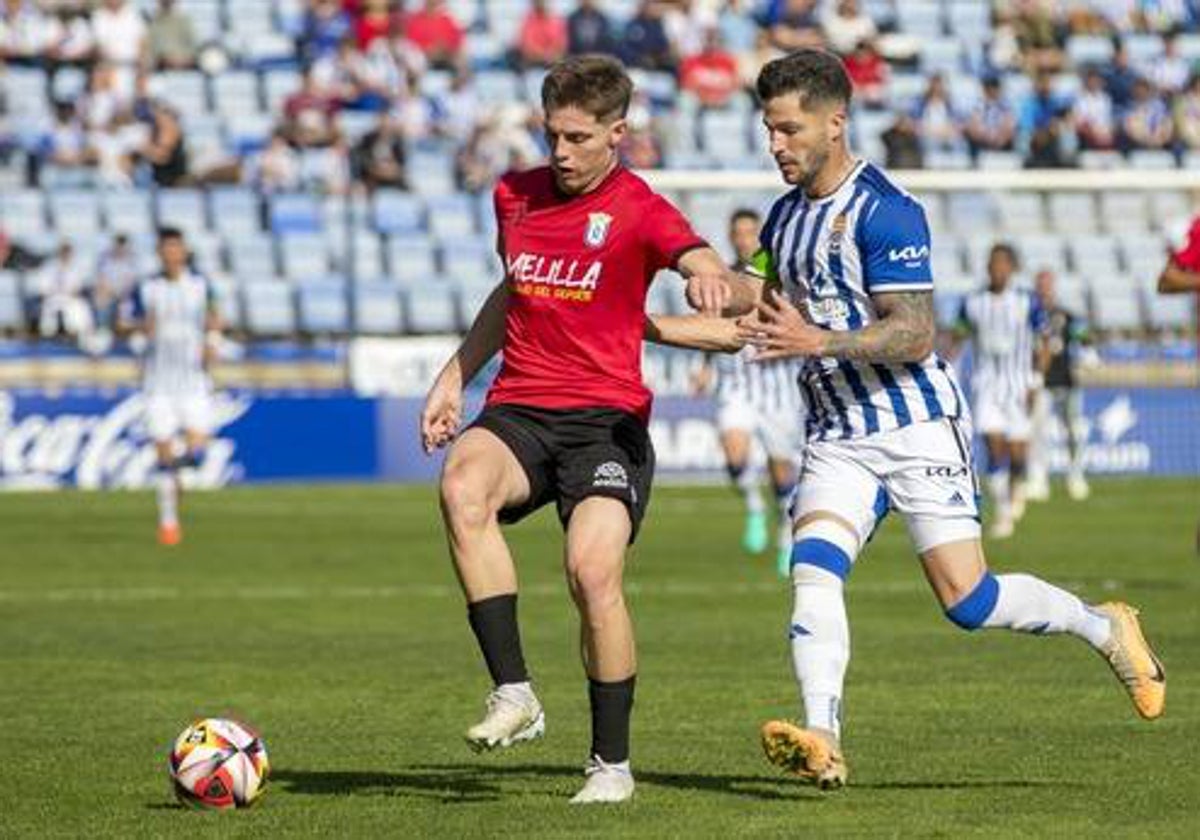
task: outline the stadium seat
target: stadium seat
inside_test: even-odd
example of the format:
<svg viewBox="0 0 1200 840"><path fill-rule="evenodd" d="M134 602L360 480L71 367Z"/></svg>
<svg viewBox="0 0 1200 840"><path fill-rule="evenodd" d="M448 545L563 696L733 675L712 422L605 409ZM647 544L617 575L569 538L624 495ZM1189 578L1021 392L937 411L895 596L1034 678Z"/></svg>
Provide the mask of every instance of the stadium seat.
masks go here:
<svg viewBox="0 0 1200 840"><path fill-rule="evenodd" d="M199 271L211 275L223 271L222 242L217 235L209 233L191 235L186 242ZM154 259L157 266L157 258L153 250L157 242L152 242L147 249L147 253Z"/></svg>
<svg viewBox="0 0 1200 840"><path fill-rule="evenodd" d="M1125 163L1123 156L1119 152L1108 150L1082 150L1077 156L1077 160L1081 169L1090 170L1110 170L1124 167Z"/></svg>
<svg viewBox="0 0 1200 840"><path fill-rule="evenodd" d="M425 282L411 286L405 292L405 301L408 320L407 331L418 334L455 333L457 326L457 307L454 290L447 284Z"/></svg>
<svg viewBox="0 0 1200 840"><path fill-rule="evenodd" d="M272 241L263 234L249 236L236 236L228 240L227 245L231 271L237 281L242 284L265 281L276 276L276 263Z"/></svg>
<svg viewBox="0 0 1200 840"><path fill-rule="evenodd" d="M1179 56L1193 66L1200 61L1200 32L1183 32L1176 37L1176 49Z"/></svg>
<svg viewBox="0 0 1200 840"><path fill-rule="evenodd" d="M248 189L232 187L221 187L210 191L211 213L213 229L225 235L245 235L249 232L258 232L262 230L262 214L259 197Z"/></svg>
<svg viewBox="0 0 1200 840"><path fill-rule="evenodd" d="M1150 227L1151 219L1145 195L1138 192L1112 191L1102 191L1099 196L1099 213L1100 221L1106 231L1112 234L1147 231Z"/></svg>
<svg viewBox="0 0 1200 840"><path fill-rule="evenodd" d="M890 78L888 86L888 99L894 110L908 112L913 108L928 86L928 80L924 75L917 73L893 73Z"/></svg>
<svg viewBox="0 0 1200 840"><path fill-rule="evenodd" d="M749 152L749 140L747 117L741 111L735 110L724 111L710 110L700 116L700 145L705 152L731 168L744 165Z"/></svg>
<svg viewBox="0 0 1200 840"><path fill-rule="evenodd" d="M242 307L240 297L237 292L237 287L233 282L210 280L213 290L222 324L226 330L239 331L243 328Z"/></svg>
<svg viewBox="0 0 1200 840"><path fill-rule="evenodd" d="M404 310L402 297L394 285L378 282L355 284L352 295L353 323L356 332L377 335L393 335L402 333L404 329Z"/></svg>
<svg viewBox="0 0 1200 840"><path fill-rule="evenodd" d="M308 194L279 194L272 197L268 216L270 229L277 234L308 233L320 232L324 228L321 208L316 199Z"/></svg>
<svg viewBox="0 0 1200 840"><path fill-rule="evenodd" d="M1055 291L1058 303L1076 316L1085 320L1089 318L1091 309L1089 301L1090 291L1085 279L1077 274L1064 274L1055 277Z"/></svg>
<svg viewBox="0 0 1200 840"><path fill-rule="evenodd" d="M410 194L394 190L379 190L374 196L371 208L371 218L374 229L385 235L407 235L426 230L425 223L425 210L420 199Z"/></svg>
<svg viewBox="0 0 1200 840"><path fill-rule="evenodd" d="M0 191L0 216L5 232L16 238L37 237L45 236L48 230L45 199L43 193L37 190L22 189Z"/></svg>
<svg viewBox="0 0 1200 840"><path fill-rule="evenodd" d="M1120 265L1116 252L1113 239L1106 235L1080 234L1067 237L1066 244L1074 273L1086 278L1099 274L1118 270Z"/></svg>
<svg viewBox="0 0 1200 840"><path fill-rule="evenodd" d="M964 268L960 241L951 235L939 236L935 234L931 254L931 266L935 283L940 286L943 278L961 274Z"/></svg>
<svg viewBox="0 0 1200 840"><path fill-rule="evenodd" d="M96 191L88 189L49 190L48 197L50 214L53 220L55 230L61 235L73 239L96 236L101 231L100 205L99 195Z"/></svg>
<svg viewBox="0 0 1200 840"><path fill-rule="evenodd" d="M384 272L383 247L378 235L370 231L357 231L347 243L343 234L330 239L331 253L339 269L355 278L377 278Z"/></svg>
<svg viewBox="0 0 1200 840"><path fill-rule="evenodd" d="M950 33L967 43L980 43L990 39L992 32L992 26L990 4L984 0L980 2L949 2L947 9L947 22Z"/></svg>
<svg viewBox="0 0 1200 840"><path fill-rule="evenodd" d="M517 77L509 70L486 70L475 75L473 81L473 87L481 103L510 102L519 97Z"/></svg>
<svg viewBox="0 0 1200 840"><path fill-rule="evenodd" d="M255 281L243 285L243 310L246 330L254 337L274 337L288 335L295 332L296 322L292 299L292 290L288 284L269 281Z"/></svg>
<svg viewBox="0 0 1200 840"><path fill-rule="evenodd" d="M265 105L270 113L282 113L284 103L287 98L301 88L302 82L301 74L294 69L280 68L275 68L263 73L262 83Z"/></svg>
<svg viewBox="0 0 1200 840"><path fill-rule="evenodd" d="M277 67L291 68L296 67L295 42L284 33L270 31L248 33L242 39L242 59L245 64L261 70Z"/></svg>
<svg viewBox="0 0 1200 840"><path fill-rule="evenodd" d="M1131 64L1136 67L1141 66L1151 65L1164 54L1165 48L1162 38L1158 34L1133 32L1125 34L1122 39Z"/></svg>
<svg viewBox="0 0 1200 840"><path fill-rule="evenodd" d="M107 229L112 232L133 235L151 233L154 229L153 209L146 192L136 191L107 191L102 196L103 210Z"/></svg>
<svg viewBox="0 0 1200 840"><path fill-rule="evenodd" d="M468 282L485 281L491 283L495 278L492 247L477 236L464 239L441 240L442 269L445 276Z"/></svg>
<svg viewBox="0 0 1200 840"><path fill-rule="evenodd" d="M958 322L965 293L947 290L935 293L933 301L937 326L942 329L953 329Z"/></svg>
<svg viewBox="0 0 1200 840"><path fill-rule="evenodd" d="M156 195L156 218L159 225L178 227L189 237L203 233L206 229L205 194L199 190L187 188L159 189Z"/></svg>
<svg viewBox="0 0 1200 840"><path fill-rule="evenodd" d="M20 294L19 288L15 283L11 284L5 278L6 273L0 273L0 332L16 333L23 332L26 326L24 302Z"/></svg>
<svg viewBox="0 0 1200 840"><path fill-rule="evenodd" d="M433 242L424 236L410 237L389 237L386 249L389 273L397 282L417 285L433 283L437 281L436 251Z"/></svg>
<svg viewBox="0 0 1200 840"><path fill-rule="evenodd" d="M1049 219L1058 232L1072 234L1085 234L1094 233L1098 228L1096 207L1093 192L1053 192L1048 195L1048 209Z"/></svg>
<svg viewBox="0 0 1200 840"><path fill-rule="evenodd" d="M1140 235L1120 235L1117 239L1125 270L1135 278L1157 278L1165 267L1168 254L1168 245L1160 235L1153 233L1147 233Z"/></svg>
<svg viewBox="0 0 1200 840"><path fill-rule="evenodd" d="M998 215L1001 226L1008 233L1037 233L1045 230L1047 226L1043 211L1042 195L1034 192L1003 192L996 196Z"/></svg>
<svg viewBox="0 0 1200 840"><path fill-rule="evenodd" d="M228 117L226 121L226 131L229 145L236 154L243 156L262 150L266 145L275 126L275 118L273 114L259 113L246 113Z"/></svg>
<svg viewBox="0 0 1200 840"><path fill-rule="evenodd" d="M155 75L156 83L162 85L161 96L183 115L186 121L190 115L209 112L209 100L205 76L198 71L182 70L178 71L165 71Z"/></svg>
<svg viewBox="0 0 1200 840"><path fill-rule="evenodd" d="M297 289L298 324L301 332L312 335L319 334L345 334L350 332L350 318L346 283L343 277L329 277L301 282Z"/></svg>
<svg viewBox="0 0 1200 840"><path fill-rule="evenodd" d="M1184 332L1192 328L1196 321L1194 296L1186 295L1159 295L1153 287L1146 291L1145 301L1149 317L1150 324L1154 329Z"/></svg>
<svg viewBox="0 0 1200 840"><path fill-rule="evenodd" d="M1014 171L1023 168L1024 162L1022 156L1017 152L983 150L978 153L977 160L977 165L980 170L991 171Z"/></svg>
<svg viewBox="0 0 1200 840"><path fill-rule="evenodd" d="M1128 158L1129 165L1135 169L1150 170L1176 169L1176 158L1172 152L1163 150L1136 149L1130 152Z"/></svg>
<svg viewBox="0 0 1200 840"><path fill-rule="evenodd" d="M906 0L902 3L896 3L896 9L900 30L907 34L923 40L940 38L943 34L941 5L935 0Z"/></svg>
<svg viewBox="0 0 1200 840"><path fill-rule="evenodd" d="M415 192L424 196L447 195L454 193L453 160L449 153L434 153L423 151L410 152L407 169L410 185Z"/></svg>
<svg viewBox="0 0 1200 840"><path fill-rule="evenodd" d="M953 192L948 196L946 216L949 227L955 232L961 235L984 235L991 236L995 234L997 221L995 209L991 195L987 193L965 192Z"/></svg>
<svg viewBox="0 0 1200 840"><path fill-rule="evenodd" d="M971 158L966 150L931 150L925 154L925 168L933 170L953 170L958 171L971 169Z"/></svg>
<svg viewBox="0 0 1200 840"><path fill-rule="evenodd" d="M1154 223L1157 229L1167 231L1191 218L1194 214L1190 201L1186 194L1180 191L1160 191L1150 193L1150 201Z"/></svg>
<svg viewBox="0 0 1200 840"><path fill-rule="evenodd" d="M1012 243L1016 248L1020 256L1023 272L1030 277L1039 270L1049 269L1058 274L1066 273L1067 267L1063 238L1052 234L1024 234L1013 238ZM986 252L982 259L986 260Z"/></svg>
<svg viewBox="0 0 1200 840"><path fill-rule="evenodd" d="M431 234L444 241L451 241L462 238L474 237L477 233L474 215L474 206L469 196L462 194L453 194L442 196L432 196L426 203Z"/></svg>
<svg viewBox="0 0 1200 840"><path fill-rule="evenodd" d="M279 236L278 243L281 268L284 276L293 279L322 275L329 271L330 267L328 246L324 235L318 232L295 232Z"/></svg>
<svg viewBox="0 0 1200 840"><path fill-rule="evenodd" d="M466 332L470 327L486 301L496 287L496 283L478 280L460 283L456 287L458 306L458 328L460 332Z"/></svg>
<svg viewBox="0 0 1200 840"><path fill-rule="evenodd" d="M919 53L919 64L922 73L929 75L940 73L950 78L962 72L964 55L961 42L955 37L932 37L921 39Z"/></svg>
<svg viewBox="0 0 1200 840"><path fill-rule="evenodd" d="M1130 332L1140 330L1143 325L1140 301L1137 285L1131 278L1119 275L1114 275L1101 286L1093 285L1093 293L1092 300L1095 326L1102 331Z"/></svg>
<svg viewBox="0 0 1200 840"><path fill-rule="evenodd" d="M1110 63L1114 51L1111 38L1099 35L1073 35L1066 41L1066 51L1072 65L1079 69L1088 65L1105 66Z"/></svg>
<svg viewBox="0 0 1200 840"><path fill-rule="evenodd" d="M247 114L256 114L262 110L257 75L249 71L228 71L215 76L212 81L215 110L226 118Z"/></svg>

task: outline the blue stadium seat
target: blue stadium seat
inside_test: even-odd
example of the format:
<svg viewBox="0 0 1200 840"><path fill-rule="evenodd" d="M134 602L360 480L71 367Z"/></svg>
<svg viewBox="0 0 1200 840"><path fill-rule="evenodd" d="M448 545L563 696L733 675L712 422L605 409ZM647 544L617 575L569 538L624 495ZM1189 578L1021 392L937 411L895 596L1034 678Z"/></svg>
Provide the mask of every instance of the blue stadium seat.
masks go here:
<svg viewBox="0 0 1200 840"><path fill-rule="evenodd" d="M1135 169L1148 170L1163 170L1176 168L1176 159L1172 152L1164 150L1137 149L1130 152L1127 159L1130 166Z"/></svg>
<svg viewBox="0 0 1200 840"><path fill-rule="evenodd" d="M301 88L302 78L298 70L284 68L275 68L264 73L262 81L265 105L270 113L282 113L284 103L287 98Z"/></svg>
<svg viewBox="0 0 1200 840"><path fill-rule="evenodd" d="M951 228L958 234L994 235L997 223L994 204L990 194L975 192L953 192L947 198L947 220Z"/></svg>
<svg viewBox="0 0 1200 840"><path fill-rule="evenodd" d="M244 156L259 151L265 147L275 126L275 115L263 113L246 113L228 117L226 121L226 131L229 145L236 154Z"/></svg>
<svg viewBox="0 0 1200 840"><path fill-rule="evenodd" d="M282 272L284 276L293 279L325 274L330 268L329 249L324 235L318 232L296 232L284 234L277 239Z"/></svg>
<svg viewBox="0 0 1200 840"><path fill-rule="evenodd" d="M194 234L187 239L188 246L198 269L210 276L224 270L223 263L223 248L221 240L217 235L209 233ZM152 254L154 250L153 243L146 251Z"/></svg>
<svg viewBox="0 0 1200 840"><path fill-rule="evenodd" d="M131 191L109 191L103 194L103 206L107 229L115 233L123 233L134 235L150 233L154 230L154 220L153 209L147 193L139 190Z"/></svg>
<svg viewBox="0 0 1200 840"><path fill-rule="evenodd" d="M700 145L707 154L730 168L744 165L749 153L749 128L746 115L741 110L709 110L700 115Z"/></svg>
<svg viewBox="0 0 1200 840"><path fill-rule="evenodd" d="M409 155L407 170L411 187L417 193L424 196L447 195L455 192L452 156L448 153L413 150Z"/></svg>
<svg viewBox="0 0 1200 840"><path fill-rule="evenodd" d="M427 206L430 232L444 241L476 236L476 226L472 199L467 194L458 193L450 195L429 197Z"/></svg>
<svg viewBox="0 0 1200 840"><path fill-rule="evenodd" d="M1169 230L1174 226L1193 217L1194 211L1190 200L1186 194L1180 191L1159 190L1151 193L1149 197L1155 227L1161 230Z"/></svg>
<svg viewBox="0 0 1200 840"><path fill-rule="evenodd" d="M1082 150L1077 156L1077 161L1080 168L1087 170L1107 170L1121 168L1125 165L1124 157L1118 152L1110 150Z"/></svg>
<svg viewBox="0 0 1200 840"><path fill-rule="evenodd" d="M1063 238L1053 234L1035 233L1016 236L1012 241L1020 256L1022 269L1025 275L1031 277L1037 271L1048 268L1058 274L1066 273L1067 267L1066 255Z"/></svg>
<svg viewBox="0 0 1200 840"><path fill-rule="evenodd" d="M935 0L907 0L896 5L900 30L906 34L915 36L921 39L928 39L941 37L943 33L941 5Z"/></svg>
<svg viewBox="0 0 1200 840"><path fill-rule="evenodd" d="M1146 233L1138 235L1118 235L1117 240L1123 263L1127 272L1136 278L1157 278L1165 267L1168 254L1167 244L1162 237L1154 233Z"/></svg>
<svg viewBox="0 0 1200 840"><path fill-rule="evenodd" d="M244 63L261 70L278 67L293 68L297 65L294 41L284 33L272 31L249 33L243 37L241 54Z"/></svg>
<svg viewBox="0 0 1200 840"><path fill-rule="evenodd" d="M958 322L965 294L959 291L939 290L934 296L933 300L935 312L935 319L938 326L943 329L952 329Z"/></svg>
<svg viewBox="0 0 1200 840"><path fill-rule="evenodd" d="M470 327L486 301L496 286L495 282L476 280L471 282L464 282L456 286L458 306L458 328L460 332L466 332Z"/></svg>
<svg viewBox="0 0 1200 840"><path fill-rule="evenodd" d="M38 237L44 236L49 228L47 219L45 199L43 193L37 190L22 189L18 190L0 190L0 219L6 232L15 238Z"/></svg>
<svg viewBox="0 0 1200 840"><path fill-rule="evenodd" d="M227 281L210 280L223 326L226 330L237 331L243 329L242 303L235 284Z"/></svg>
<svg viewBox="0 0 1200 840"><path fill-rule="evenodd" d="M1098 278L1101 282L1097 284L1094 279L1092 285L1093 324L1102 330L1109 331L1129 332L1139 330L1143 327L1140 297L1137 284L1127 276L1115 274Z"/></svg>
<svg viewBox="0 0 1200 840"><path fill-rule="evenodd" d="M1124 34L1122 41L1126 49L1130 63L1134 66L1143 66L1151 64L1163 55L1165 48L1161 36L1153 33L1135 33Z"/></svg>
<svg viewBox="0 0 1200 840"><path fill-rule="evenodd" d="M155 75L156 82L162 86L161 96L169 102L187 119L192 115L209 112L209 100L205 75L197 71L180 70L182 71L165 71Z"/></svg>
<svg viewBox="0 0 1200 840"><path fill-rule="evenodd" d="M262 109L258 79L254 72L238 70L217 74L213 79L213 95L216 111L226 117L259 113Z"/></svg>
<svg viewBox="0 0 1200 840"><path fill-rule="evenodd" d="M998 216L1002 226L1008 233L1037 233L1045 230L1047 226L1043 210L1042 196L1035 192L1003 192L996 196Z"/></svg>
<svg viewBox="0 0 1200 840"><path fill-rule="evenodd" d="M231 271L237 281L242 284L266 281L277 276L273 242L263 234L251 235L236 236L228 240L227 245Z"/></svg>
<svg viewBox="0 0 1200 840"><path fill-rule="evenodd" d="M1151 219L1145 195L1139 192L1123 191L1102 191L1099 196L1099 217L1104 229L1113 234L1148 231L1150 227Z"/></svg>
<svg viewBox="0 0 1200 840"><path fill-rule="evenodd" d="M210 201L213 229L227 236L234 235L246 235L250 232L258 232L262 230L262 217L259 197L248 189L236 187L220 187L210 191Z"/></svg>
<svg viewBox="0 0 1200 840"><path fill-rule="evenodd" d="M189 236L200 234L207 230L204 192L188 188L160 189L156 197L157 212L156 216L158 224L178 227Z"/></svg>
<svg viewBox="0 0 1200 840"><path fill-rule="evenodd" d="M457 327L457 306L453 288L446 284L423 283L414 285L406 289L405 298L408 320L406 331L419 334L454 333Z"/></svg>
<svg viewBox="0 0 1200 840"><path fill-rule="evenodd" d="M357 278L376 278L384 271L383 258L383 249L379 236L372 231L356 231L347 242L344 233L336 233L329 241L331 255L337 269Z"/></svg>
<svg viewBox="0 0 1200 840"><path fill-rule="evenodd" d="M1066 51L1072 65L1079 68L1089 65L1104 66L1110 63L1114 50L1111 38L1099 35L1073 35L1066 41Z"/></svg>
<svg viewBox="0 0 1200 840"><path fill-rule="evenodd" d="M933 37L935 38L923 38L920 43L919 60L921 71L927 75L940 73L947 77L953 77L963 70L964 54L961 42L956 38Z"/></svg>
<svg viewBox="0 0 1200 840"><path fill-rule="evenodd" d="M243 285L243 310L246 329L254 337L270 337L294 334L296 327L295 312L293 306L291 287L287 284L268 281L256 281Z"/></svg>
<svg viewBox="0 0 1200 840"><path fill-rule="evenodd" d="M0 276L0 332L11 332L16 333L24 331L26 324L24 302L19 289L15 282L10 284L5 276L9 272L2 272Z"/></svg>
<svg viewBox="0 0 1200 840"><path fill-rule="evenodd" d="M60 235L74 239L95 236L101 229L99 193L89 189L62 189L49 191L47 195L50 213L56 230Z"/></svg>
<svg viewBox="0 0 1200 840"><path fill-rule="evenodd" d="M1196 321L1193 296L1185 295L1159 295L1153 287L1146 289L1145 302L1151 327L1160 330L1188 331Z"/></svg>
<svg viewBox="0 0 1200 840"><path fill-rule="evenodd" d="M1098 217L1093 192L1051 192L1048 197L1048 216L1057 231L1064 233L1081 234L1094 233L1098 228Z"/></svg>
<svg viewBox="0 0 1200 840"><path fill-rule="evenodd" d="M1087 234L1075 234L1066 238L1066 245L1074 273L1085 278L1119 270L1120 265L1113 240L1109 235Z"/></svg>
<svg viewBox="0 0 1200 840"><path fill-rule="evenodd" d="M1014 171L1023 168L1023 158L1018 152L983 150L977 155L977 166L980 170L991 171Z"/></svg>
<svg viewBox="0 0 1200 840"><path fill-rule="evenodd" d="M1056 277L1055 290L1058 303L1078 317L1085 319L1089 318L1090 308L1090 290L1085 279L1077 274L1064 274Z"/></svg>
<svg viewBox="0 0 1200 840"><path fill-rule="evenodd" d="M388 274L401 283L412 283L418 285L436 281L439 275L436 263L436 252L435 243L425 236L405 237L393 236L388 239L387 250Z"/></svg>
<svg viewBox="0 0 1200 840"><path fill-rule="evenodd" d="M442 265L443 274L447 277L468 281L495 280L491 245L476 237L463 239L443 240L441 245Z"/></svg>
<svg viewBox="0 0 1200 840"><path fill-rule="evenodd" d="M397 288L391 284L380 282L359 283L353 288L352 301L354 330L359 333L378 335L394 335L404 332L404 308L402 298Z"/></svg>
<svg viewBox="0 0 1200 840"><path fill-rule="evenodd" d="M299 284L297 291L297 303L299 327L302 332L310 334L344 334L350 332L350 318L346 283L343 277L328 277L317 280L305 281Z"/></svg>
<svg viewBox="0 0 1200 840"><path fill-rule="evenodd" d="M324 228L321 208L316 199L306 194L279 194L272 197L269 210L269 227L275 234L307 233L319 232Z"/></svg>
<svg viewBox="0 0 1200 840"><path fill-rule="evenodd" d="M372 225L379 232L388 235L405 235L425 231L425 212L421 200L410 194L394 190L379 190L374 197L371 210Z"/></svg>

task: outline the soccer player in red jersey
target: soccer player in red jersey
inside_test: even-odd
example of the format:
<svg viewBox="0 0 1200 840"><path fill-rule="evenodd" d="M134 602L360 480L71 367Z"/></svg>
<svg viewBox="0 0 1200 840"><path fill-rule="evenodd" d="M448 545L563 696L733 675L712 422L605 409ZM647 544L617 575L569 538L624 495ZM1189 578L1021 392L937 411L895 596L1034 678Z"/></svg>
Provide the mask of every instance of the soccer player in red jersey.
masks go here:
<svg viewBox="0 0 1200 840"><path fill-rule="evenodd" d="M648 286L659 269L670 268L685 276L690 305L715 316L730 298L726 270L719 255L695 234L680 212L619 163L616 150L624 136L632 85L621 64L604 56L569 57L551 69L541 89L551 165L505 176L495 189L499 253L505 265L505 280L498 285L428 394L420 423L426 451L452 443L440 481L440 502L451 552L468 605L468 616L494 684L483 720L465 733L469 745L480 751L541 737L545 718L526 669L516 619L517 582L514 564L500 528L553 501L565 530L565 565L570 591L581 617L582 657L589 684L593 738L584 787L571 802L619 802L631 797L634 785L628 762L629 725L636 673L634 633L621 588L625 550L635 537L649 500L655 458L647 428L652 396L642 383L640 360L645 321L644 308ZM479 417L458 437L463 387L499 349L504 361Z"/></svg>

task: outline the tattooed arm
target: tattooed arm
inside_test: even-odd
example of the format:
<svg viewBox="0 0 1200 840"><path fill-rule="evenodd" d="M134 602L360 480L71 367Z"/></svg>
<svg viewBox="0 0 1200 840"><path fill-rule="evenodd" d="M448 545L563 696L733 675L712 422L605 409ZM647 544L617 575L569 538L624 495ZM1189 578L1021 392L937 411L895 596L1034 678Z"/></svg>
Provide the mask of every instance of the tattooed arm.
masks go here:
<svg viewBox="0 0 1200 840"><path fill-rule="evenodd" d="M863 329L846 331L824 330L809 323L795 306L782 295L773 292L770 301L758 304L756 316L739 319L739 338L760 348L757 358L764 359L800 356L817 357L826 356L867 363L904 363L921 361L932 352L935 332L931 291L875 294L871 297L880 319Z"/></svg>

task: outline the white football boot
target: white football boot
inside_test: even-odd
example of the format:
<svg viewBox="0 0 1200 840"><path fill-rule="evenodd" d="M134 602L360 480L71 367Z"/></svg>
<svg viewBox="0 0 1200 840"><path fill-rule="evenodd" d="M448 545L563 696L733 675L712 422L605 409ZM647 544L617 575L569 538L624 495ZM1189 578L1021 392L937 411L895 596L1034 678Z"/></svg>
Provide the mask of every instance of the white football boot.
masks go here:
<svg viewBox="0 0 1200 840"><path fill-rule="evenodd" d="M527 683L515 684L505 684L492 689L486 700L486 713L484 719L466 731L465 738L469 746L477 752L506 747L543 736L545 731L545 717L540 703Z"/></svg>
<svg viewBox="0 0 1200 840"><path fill-rule="evenodd" d="M586 785L569 801L572 804L616 803L627 801L632 797L635 785L628 760L618 763L610 764L593 755L585 768Z"/></svg>

